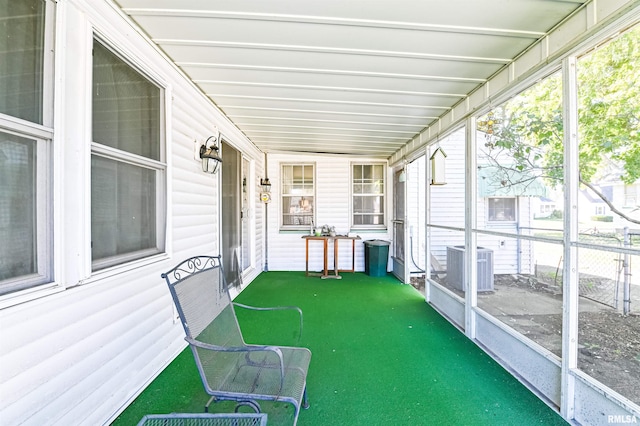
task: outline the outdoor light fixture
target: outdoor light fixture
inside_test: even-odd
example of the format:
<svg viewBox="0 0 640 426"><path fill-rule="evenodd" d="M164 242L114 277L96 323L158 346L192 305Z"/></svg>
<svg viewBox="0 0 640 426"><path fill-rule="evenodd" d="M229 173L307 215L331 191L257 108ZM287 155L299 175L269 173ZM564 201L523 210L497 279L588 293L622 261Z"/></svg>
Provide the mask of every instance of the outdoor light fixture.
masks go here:
<svg viewBox="0 0 640 426"><path fill-rule="evenodd" d="M271 200L271 196L270 192L271 188L271 184L269 178L265 178L260 180L260 184L262 188L262 192L260 196L261 197L261 201L265 203L269 203Z"/></svg>
<svg viewBox="0 0 640 426"><path fill-rule="evenodd" d="M407 178L407 172L406 174L407 167L407 163L406 158L403 157L403 166L401 171L399 175L398 176L398 182L401 183L402 183L406 182Z"/></svg>
<svg viewBox="0 0 640 426"><path fill-rule="evenodd" d="M260 184L262 188L262 191L266 193L270 192L271 186L271 184L269 178L263 178L265 179L261 179Z"/></svg>
<svg viewBox="0 0 640 426"><path fill-rule="evenodd" d="M204 143L200 148L199 155L202 162L202 168L203 172L212 174L216 173L222 160L218 154L219 150L217 143L218 136L210 136Z"/></svg>

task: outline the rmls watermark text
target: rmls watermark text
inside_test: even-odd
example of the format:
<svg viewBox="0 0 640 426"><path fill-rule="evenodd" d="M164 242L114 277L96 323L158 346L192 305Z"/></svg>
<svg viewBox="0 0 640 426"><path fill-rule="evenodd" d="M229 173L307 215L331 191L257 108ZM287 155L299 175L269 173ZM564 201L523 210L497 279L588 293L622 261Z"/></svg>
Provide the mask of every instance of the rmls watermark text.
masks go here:
<svg viewBox="0 0 640 426"><path fill-rule="evenodd" d="M638 424L638 420L636 416L634 415L608 415L607 418L607 423L612 424Z"/></svg>

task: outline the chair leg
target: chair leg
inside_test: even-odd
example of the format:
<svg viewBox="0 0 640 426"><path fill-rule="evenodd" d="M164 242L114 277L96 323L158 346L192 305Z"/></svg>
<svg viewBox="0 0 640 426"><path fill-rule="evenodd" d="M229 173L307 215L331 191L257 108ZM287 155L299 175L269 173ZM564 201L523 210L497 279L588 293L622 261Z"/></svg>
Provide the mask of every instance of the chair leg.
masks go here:
<svg viewBox="0 0 640 426"><path fill-rule="evenodd" d="M307 394L306 385L305 388L303 395L302 406L305 410L309 408L309 406L310 406L308 401Z"/></svg>
<svg viewBox="0 0 640 426"><path fill-rule="evenodd" d="M209 408L210 404L217 398L214 396L212 396L208 401L206 405L205 406L204 412L207 413L209 412Z"/></svg>
<svg viewBox="0 0 640 426"><path fill-rule="evenodd" d="M238 413L240 408L244 406L250 407L250 408L254 410L255 413L261 413L261 408L258 402L251 400L248 400L244 401L240 401L236 404L235 411L237 413Z"/></svg>

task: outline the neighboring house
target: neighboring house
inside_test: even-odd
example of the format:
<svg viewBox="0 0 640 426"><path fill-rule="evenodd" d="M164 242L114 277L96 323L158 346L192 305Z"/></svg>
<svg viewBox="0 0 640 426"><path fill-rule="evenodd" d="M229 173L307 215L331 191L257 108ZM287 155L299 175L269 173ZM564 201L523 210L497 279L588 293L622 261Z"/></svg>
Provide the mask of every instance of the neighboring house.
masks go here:
<svg viewBox="0 0 640 426"><path fill-rule="evenodd" d="M579 190L578 197L578 215L580 222L589 223L593 222L595 217L611 216L611 210L601 197L598 196L592 191L586 187ZM597 188L599 192L603 194L609 200L613 201L613 186L608 185L606 186L602 186Z"/></svg>
<svg viewBox="0 0 640 426"><path fill-rule="evenodd" d="M481 161L481 155L478 161L477 228L515 234L519 232L529 233L533 225L535 200L546 196L547 190L540 180L511 170L506 171ZM464 136L464 131L460 130L441 140L438 145L446 151L446 185L439 186L435 185L430 186L432 207L432 221L439 225L464 228ZM523 273L528 274L533 273L535 263L532 244L525 241L519 242L515 239L483 235L479 238L478 245L494 251L494 274ZM464 233L455 233L432 230L431 252L440 265L446 265L447 246L464 244ZM412 208L413 202L420 203L420 197L409 197L407 210L414 212L409 222L420 230L418 209ZM424 191L414 179L409 179L411 193L424 196ZM424 263L424 244L420 245L414 241L414 249L423 249L414 255ZM416 160L415 164L424 167L424 159ZM484 133L478 131L478 139L484 138Z"/></svg>
<svg viewBox="0 0 640 426"><path fill-rule="evenodd" d="M560 199L560 203L550 198L544 197L534 197L532 200L532 208L534 216L534 219L541 219L548 218L557 210L561 210L563 206L558 204L560 204L563 202Z"/></svg>
<svg viewBox="0 0 640 426"><path fill-rule="evenodd" d="M603 226L595 226L599 229L614 230L621 233L622 228L627 227L631 229L639 229L640 225L629 221L623 218L618 214L611 210L605 201L588 188L579 190L578 207L579 205L578 214L581 222L590 224L599 223L599 219L608 218L601 222ZM600 182L596 186L597 190L619 210L625 215L634 220L640 220L640 182L632 184L625 184L619 178L615 178Z"/></svg>
<svg viewBox="0 0 640 426"><path fill-rule="evenodd" d="M636 220L640 220L640 181L633 184L625 184L619 180L615 182L610 182L611 199L613 204L618 208L626 215ZM613 216L613 227L616 229L621 229L625 227L632 229L638 230L640 225L628 221L628 220L621 218L618 214L612 213L608 213Z"/></svg>

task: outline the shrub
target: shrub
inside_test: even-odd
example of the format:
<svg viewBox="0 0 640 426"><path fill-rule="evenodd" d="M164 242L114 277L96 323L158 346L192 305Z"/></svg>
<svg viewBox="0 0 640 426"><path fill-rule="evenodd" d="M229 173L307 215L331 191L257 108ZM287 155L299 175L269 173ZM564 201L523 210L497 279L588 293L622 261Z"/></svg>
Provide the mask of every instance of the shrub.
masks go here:
<svg viewBox="0 0 640 426"><path fill-rule="evenodd" d="M591 217L591 220L595 221L606 222L613 222L613 216L600 215L596 215Z"/></svg>

